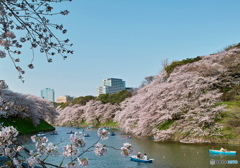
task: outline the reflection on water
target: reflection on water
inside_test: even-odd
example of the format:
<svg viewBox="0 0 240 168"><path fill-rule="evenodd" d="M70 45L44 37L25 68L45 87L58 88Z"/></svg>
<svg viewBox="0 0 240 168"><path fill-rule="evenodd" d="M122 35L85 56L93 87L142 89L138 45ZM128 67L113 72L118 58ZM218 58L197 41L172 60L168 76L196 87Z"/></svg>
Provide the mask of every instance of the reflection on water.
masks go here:
<svg viewBox="0 0 240 168"><path fill-rule="evenodd" d="M100 141L100 143L120 149L123 145L123 143L127 142L131 144L134 148L134 153L132 154L137 154L139 152L143 153L147 153L148 157L154 159L153 163L138 163L130 160L130 158L122 156L120 150L115 150L111 148L108 148L108 153L104 156L96 156L93 151L85 153L83 157L89 158L89 164L88 168L239 168L240 166L240 145L225 145L223 146L229 150L233 150L237 151L237 155L218 155L209 154L208 149L220 149L221 145L219 144L186 144L165 142L163 143L157 143L153 141L149 138L138 139L133 137L131 139L127 139L125 134L119 130L110 130L115 132L116 136L110 136L108 140ZM51 135L50 136L51 132L47 133L46 134L50 142L57 143L63 141L60 146L64 146L69 144L69 137L70 135L66 132L75 131L82 131L85 133L89 133L91 137L85 137L87 145L85 149L95 143L98 138L97 133L97 129L78 129L70 127L56 127L56 131L58 132L58 135ZM58 157L59 158L50 158L46 161L57 163L60 162L62 158ZM232 165L224 163L229 160L237 160L239 164L233 164ZM211 159L214 159L215 163L214 165L209 164ZM35 146L32 143L25 146L31 148ZM219 161L226 161L224 162L217 162ZM221 163L223 164L216 164Z"/></svg>

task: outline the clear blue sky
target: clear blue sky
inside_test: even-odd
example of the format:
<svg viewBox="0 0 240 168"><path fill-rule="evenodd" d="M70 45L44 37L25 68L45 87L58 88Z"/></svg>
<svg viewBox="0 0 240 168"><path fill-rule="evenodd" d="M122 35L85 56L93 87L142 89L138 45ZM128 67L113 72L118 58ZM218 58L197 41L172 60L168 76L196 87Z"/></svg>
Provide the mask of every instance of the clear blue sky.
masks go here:
<svg viewBox="0 0 240 168"><path fill-rule="evenodd" d="M47 87L55 90L56 97L64 95L78 96L95 95L96 87L100 86L102 79L109 78L119 78L123 79L128 87L138 87L146 76L159 74L161 67L161 61L167 58L171 61L185 59L217 52L228 45L240 42L240 0L73 0L73 2L64 2L58 5L58 9L69 9L70 13L68 16L52 17L52 22L62 23L69 31L66 35L60 36L61 39L69 38L73 44L74 54L64 61L61 57L55 56L52 63L48 63L43 55L37 55L34 62L35 67L32 71L26 67L31 61L31 51L26 49L26 53L20 56L22 67L26 70L25 79L25 84L18 80L18 74L11 63L10 59L0 59L0 79L4 79L12 91L40 96L40 90Z"/></svg>

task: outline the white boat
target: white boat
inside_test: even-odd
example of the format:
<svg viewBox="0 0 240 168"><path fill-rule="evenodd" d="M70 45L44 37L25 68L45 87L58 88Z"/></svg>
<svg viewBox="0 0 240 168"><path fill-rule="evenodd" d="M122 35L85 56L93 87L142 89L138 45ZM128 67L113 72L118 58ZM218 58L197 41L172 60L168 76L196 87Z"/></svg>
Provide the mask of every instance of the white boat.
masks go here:
<svg viewBox="0 0 240 168"><path fill-rule="evenodd" d="M36 134L36 136L41 137L45 136L46 135L42 132L38 132L40 133Z"/></svg>

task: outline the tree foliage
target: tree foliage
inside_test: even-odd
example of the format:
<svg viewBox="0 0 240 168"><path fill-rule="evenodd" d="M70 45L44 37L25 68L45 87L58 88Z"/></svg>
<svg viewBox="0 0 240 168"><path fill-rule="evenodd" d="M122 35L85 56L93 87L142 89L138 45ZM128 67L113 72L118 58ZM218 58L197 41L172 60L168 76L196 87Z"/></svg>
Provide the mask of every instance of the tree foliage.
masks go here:
<svg viewBox="0 0 240 168"><path fill-rule="evenodd" d="M148 76L146 77L145 77L140 86L140 88L141 88L149 84L153 81L154 81L154 76Z"/></svg>
<svg viewBox="0 0 240 168"><path fill-rule="evenodd" d="M82 97L84 96L82 96L78 97L73 100L72 104L74 104L87 105L85 104L91 100L95 100L96 98L96 97L89 95L87 96Z"/></svg>
<svg viewBox="0 0 240 168"><path fill-rule="evenodd" d="M71 46L73 44L69 44L69 39L61 40L57 37L53 31L54 29L59 31L64 34L68 31L60 24L56 24L51 22L47 17L59 14L62 15L68 15L69 11L65 10L55 12L52 4L65 1L72 1L70 0L0 0L0 45L3 47L0 51L0 58L4 58L7 56L9 56L19 74L19 78L24 82L22 75L26 72L18 65L20 59L18 55L21 55L23 46L29 47L32 54L32 58L28 66L31 69L35 68L33 63L35 55L36 48L39 52L39 53L43 53L49 63L53 61L52 56L57 55L61 55L63 59L67 58L67 54L73 54L72 50L67 49L67 46Z"/></svg>
<svg viewBox="0 0 240 168"><path fill-rule="evenodd" d="M193 62L201 60L201 57L199 56L195 58L188 58L181 61L175 61L173 62L169 65L165 67L166 72L169 74L173 71L175 67L184 65L189 63L193 63Z"/></svg>
<svg viewBox="0 0 240 168"><path fill-rule="evenodd" d="M115 104L119 104L123 101L128 97L131 97L132 96L131 92L130 92L126 90L123 90L117 93L111 94L102 94L98 96L97 100L98 100L105 104L108 103Z"/></svg>
<svg viewBox="0 0 240 168"><path fill-rule="evenodd" d="M91 100L95 100L96 98L96 97L89 95L87 96L82 96L74 98L74 100L72 102L70 101L62 103L58 103L54 102L54 106L56 107L60 106L59 107L63 109L64 108L68 106L77 104L82 105L87 105L85 104Z"/></svg>
<svg viewBox="0 0 240 168"><path fill-rule="evenodd" d="M240 48L240 43L236 44L229 45L223 49L226 51L228 51L235 48Z"/></svg>

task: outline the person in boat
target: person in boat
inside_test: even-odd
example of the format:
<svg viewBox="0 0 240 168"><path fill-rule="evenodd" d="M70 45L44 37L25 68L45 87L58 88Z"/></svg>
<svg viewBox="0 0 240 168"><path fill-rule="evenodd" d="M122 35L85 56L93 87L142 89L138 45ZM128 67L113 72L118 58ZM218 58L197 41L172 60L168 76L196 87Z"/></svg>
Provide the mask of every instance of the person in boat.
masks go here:
<svg viewBox="0 0 240 168"><path fill-rule="evenodd" d="M146 152L143 157L143 160L148 160L148 158L146 154Z"/></svg>
<svg viewBox="0 0 240 168"><path fill-rule="evenodd" d="M142 153L138 152L137 157L139 160L141 158L141 154Z"/></svg>
<svg viewBox="0 0 240 168"><path fill-rule="evenodd" d="M220 151L225 152L228 150L223 147L221 147Z"/></svg>

